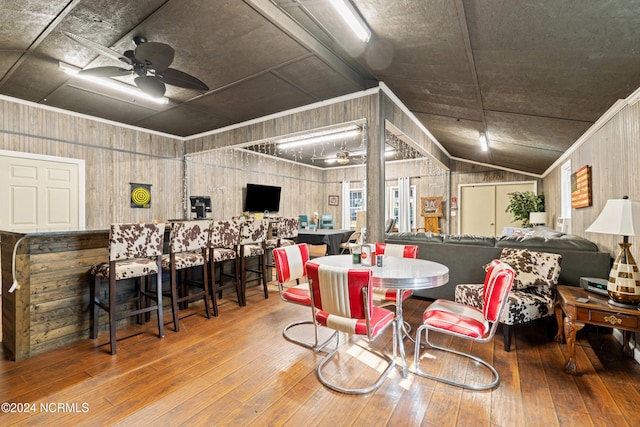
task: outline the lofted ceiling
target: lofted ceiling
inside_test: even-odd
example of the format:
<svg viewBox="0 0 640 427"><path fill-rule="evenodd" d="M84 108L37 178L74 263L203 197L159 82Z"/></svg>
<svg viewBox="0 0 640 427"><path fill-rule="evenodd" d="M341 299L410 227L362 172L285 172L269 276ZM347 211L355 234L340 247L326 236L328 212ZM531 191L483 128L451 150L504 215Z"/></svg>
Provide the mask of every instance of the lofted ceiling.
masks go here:
<svg viewBox="0 0 640 427"><path fill-rule="evenodd" d="M110 0L1 0L3 14L0 29L0 94L184 137L366 89L383 81L453 157L536 174L544 173L617 99L625 98L640 86L640 1L610 0L351 0L374 33L367 44L357 41L329 6L329 0ZM173 46L176 55L171 66L204 81L210 90L204 91L167 86L168 105L157 105L115 93L59 71L59 61L82 69L119 64L63 35L70 32L122 53L131 48L134 35ZM490 150L482 153L478 143L479 132L486 132ZM357 137L353 142L356 148L363 143Z"/></svg>

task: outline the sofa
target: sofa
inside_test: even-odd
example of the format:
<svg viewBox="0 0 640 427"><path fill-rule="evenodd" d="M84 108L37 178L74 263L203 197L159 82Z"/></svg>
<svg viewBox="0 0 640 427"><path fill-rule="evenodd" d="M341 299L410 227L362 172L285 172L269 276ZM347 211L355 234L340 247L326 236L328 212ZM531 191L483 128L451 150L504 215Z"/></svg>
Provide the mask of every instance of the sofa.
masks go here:
<svg viewBox="0 0 640 427"><path fill-rule="evenodd" d="M425 232L409 232L387 233L384 241L388 243L418 245L418 258L434 261L446 265L449 269L449 280L446 285L435 288L415 291L414 296L429 299L444 298L454 301L456 284L464 284L483 283L485 275L484 265L500 257L503 248L519 248L534 251L555 253L562 256L562 266L558 281L560 285L580 286L580 277L607 278L612 264L612 258L608 252L600 252L596 244L582 237L559 232L545 227L539 227L524 236L507 236L495 237L468 235L448 235Z"/></svg>

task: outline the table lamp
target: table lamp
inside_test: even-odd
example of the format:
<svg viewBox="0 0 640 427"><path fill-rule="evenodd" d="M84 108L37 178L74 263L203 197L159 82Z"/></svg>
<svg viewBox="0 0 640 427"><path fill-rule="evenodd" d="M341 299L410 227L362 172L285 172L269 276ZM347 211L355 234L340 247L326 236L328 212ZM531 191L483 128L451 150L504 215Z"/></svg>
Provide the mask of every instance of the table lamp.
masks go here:
<svg viewBox="0 0 640 427"><path fill-rule="evenodd" d="M546 212L530 212L529 215L529 222L532 226L539 225L546 225Z"/></svg>
<svg viewBox="0 0 640 427"><path fill-rule="evenodd" d="M637 265L630 251L629 236L635 236L640 235L640 201L629 200L626 195L621 199L609 199L598 217L585 231L596 233L623 235L623 242L619 244L621 249L615 260L609 275L607 288L610 298L609 303L618 306L636 308L640 302L640 273Z"/></svg>

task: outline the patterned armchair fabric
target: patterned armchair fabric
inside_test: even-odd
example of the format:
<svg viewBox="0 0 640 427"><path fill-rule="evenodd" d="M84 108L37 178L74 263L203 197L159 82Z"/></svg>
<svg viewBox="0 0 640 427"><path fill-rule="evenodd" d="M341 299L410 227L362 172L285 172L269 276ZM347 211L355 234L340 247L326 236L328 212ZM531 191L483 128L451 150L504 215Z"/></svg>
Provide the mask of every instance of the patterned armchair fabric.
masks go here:
<svg viewBox="0 0 640 427"><path fill-rule="evenodd" d="M562 257L558 254L511 248L503 248L500 259L511 266L515 272L513 287L508 297L506 307L499 320L504 326L504 341L505 351L509 351L513 326L553 315L555 302L555 288L560 274ZM474 284L462 284L455 287L455 301L481 309L483 305L482 285Z"/></svg>

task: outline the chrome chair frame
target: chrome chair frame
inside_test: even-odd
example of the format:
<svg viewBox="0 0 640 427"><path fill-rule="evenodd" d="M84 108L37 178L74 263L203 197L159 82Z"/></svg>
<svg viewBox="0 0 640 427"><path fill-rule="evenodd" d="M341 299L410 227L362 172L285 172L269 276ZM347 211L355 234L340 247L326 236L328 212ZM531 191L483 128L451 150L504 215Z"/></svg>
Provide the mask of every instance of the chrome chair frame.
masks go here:
<svg viewBox="0 0 640 427"><path fill-rule="evenodd" d="M300 283L301 279L307 279L305 263L309 260L308 246L305 242L294 246L282 247L274 249L274 259L277 272L278 284L280 298L285 302L300 305L311 309L311 318L308 320L301 320L292 322L286 325L283 329L283 337L289 341L311 349L317 352L326 347L333 338L339 334L336 331L320 344L319 339L319 326L314 319L315 315L315 310L312 303L309 286L309 282ZM301 252L302 268L300 274L293 274L288 276L282 270L286 261L288 266L292 265L284 259L289 251L300 246L306 247ZM314 342L310 342L295 338L289 335L288 330L296 326L310 324L314 325ZM285 288L284 284L294 280L297 282L295 287ZM301 292L306 295L300 295ZM304 254L304 253L306 253L306 260Z"/></svg>
<svg viewBox="0 0 640 427"><path fill-rule="evenodd" d="M499 308L493 312L488 319L485 315L485 319L491 323L489 330L483 337L473 337L459 333L431 326L425 323L416 330L416 334L414 356L414 374L426 378L467 389L478 391L483 390L493 389L499 384L500 378L499 374L495 368L488 362L477 356L450 348L433 344L429 339L429 330L447 334L465 339L469 339L479 343L486 343L492 341L499 323L498 320L506 304L508 294L511 288L513 281L514 272L512 268L506 264L494 261L491 265L485 280L485 289L487 281L493 280L496 281L505 275L510 276L505 279L511 282L500 289L501 294L500 299ZM477 385L456 381L452 379L427 373L421 370L419 365L422 331L425 331L425 340L428 345L434 349L456 354L470 359L487 368L492 373L492 380L490 383ZM492 269L500 266L494 277L490 277ZM469 307L452 301L443 301L460 306ZM436 300L432 305L437 303L444 300Z"/></svg>
<svg viewBox="0 0 640 427"><path fill-rule="evenodd" d="M347 394L367 394L379 388L384 381L396 366L397 349L396 324L395 315L383 328L379 329L374 337L371 333L371 309L388 310L378 307L374 307L372 303L371 288L371 281L372 273L370 270L352 269L354 270L365 271L368 276L368 282L361 290L361 299L360 303L363 305L366 325L367 337L368 341L372 341L391 325L393 332L393 356L391 357L366 347L366 350L387 362L387 366L374 383L366 387L358 388L349 388L343 387L331 382L323 375L322 371L324 367L333 357L338 351L340 347L340 330L336 329L337 334L336 339L336 346L321 360L316 369L316 373L319 380L324 386L335 391ZM343 270L339 268L327 266L320 266L310 261L307 265L308 271L313 271L309 276L313 306L316 310L316 316L322 312L322 308L316 306L314 295L319 284L314 285L312 276L317 276L317 270L321 268L329 270ZM353 333L346 330L342 330L342 332Z"/></svg>

